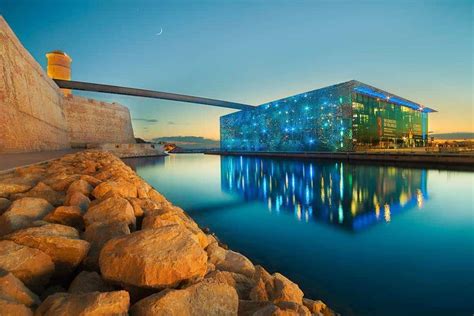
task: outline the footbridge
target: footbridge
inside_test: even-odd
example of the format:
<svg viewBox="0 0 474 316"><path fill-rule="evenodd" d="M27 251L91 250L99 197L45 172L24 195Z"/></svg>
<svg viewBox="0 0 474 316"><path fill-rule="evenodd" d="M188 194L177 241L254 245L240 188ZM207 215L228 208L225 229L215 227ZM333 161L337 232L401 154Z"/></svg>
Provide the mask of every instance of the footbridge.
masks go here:
<svg viewBox="0 0 474 316"><path fill-rule="evenodd" d="M183 102L200 104L234 109L243 110L247 110L255 108L255 106L239 103L201 97L165 92L118 86L84 82L57 79L53 79L60 88L66 89L87 91L105 93L125 95L131 96L151 98Z"/></svg>

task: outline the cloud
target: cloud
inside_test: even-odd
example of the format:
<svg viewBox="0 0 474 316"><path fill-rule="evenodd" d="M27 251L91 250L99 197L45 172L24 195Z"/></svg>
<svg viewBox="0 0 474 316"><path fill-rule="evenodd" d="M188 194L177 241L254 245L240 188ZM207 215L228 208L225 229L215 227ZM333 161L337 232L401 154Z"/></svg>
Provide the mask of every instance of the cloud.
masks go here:
<svg viewBox="0 0 474 316"><path fill-rule="evenodd" d="M177 125L177 123L173 121L168 121L167 124L170 125Z"/></svg>
<svg viewBox="0 0 474 316"><path fill-rule="evenodd" d="M141 121L149 123L157 123L158 121L157 119L153 119L139 118L134 118L131 120L136 121Z"/></svg>

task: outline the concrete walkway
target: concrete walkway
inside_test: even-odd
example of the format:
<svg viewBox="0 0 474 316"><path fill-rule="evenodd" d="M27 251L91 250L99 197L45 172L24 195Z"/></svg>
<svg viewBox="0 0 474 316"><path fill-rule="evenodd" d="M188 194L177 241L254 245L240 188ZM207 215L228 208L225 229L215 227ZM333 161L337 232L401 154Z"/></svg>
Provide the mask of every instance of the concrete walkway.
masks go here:
<svg viewBox="0 0 474 316"><path fill-rule="evenodd" d="M49 151L26 153L8 153L0 154L0 172L15 168L22 166L38 163L40 162L58 158L66 154L73 153L83 150L81 149L68 149L66 150Z"/></svg>

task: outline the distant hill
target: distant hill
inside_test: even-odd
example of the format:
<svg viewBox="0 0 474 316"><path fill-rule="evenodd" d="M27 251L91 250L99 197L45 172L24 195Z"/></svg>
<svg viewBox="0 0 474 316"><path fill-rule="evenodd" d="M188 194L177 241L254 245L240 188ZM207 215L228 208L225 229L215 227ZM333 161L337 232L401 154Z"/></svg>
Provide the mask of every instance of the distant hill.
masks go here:
<svg viewBox="0 0 474 316"><path fill-rule="evenodd" d="M179 147L185 149L214 149L220 147L220 143L218 140L208 139L203 137L191 136L171 136L167 137L160 137L152 139L153 142L159 142L170 143L174 144Z"/></svg>
<svg viewBox="0 0 474 316"><path fill-rule="evenodd" d="M453 133L442 133L428 134L431 136L435 138L436 139L446 140L463 139L474 139L474 133L472 132L455 132Z"/></svg>

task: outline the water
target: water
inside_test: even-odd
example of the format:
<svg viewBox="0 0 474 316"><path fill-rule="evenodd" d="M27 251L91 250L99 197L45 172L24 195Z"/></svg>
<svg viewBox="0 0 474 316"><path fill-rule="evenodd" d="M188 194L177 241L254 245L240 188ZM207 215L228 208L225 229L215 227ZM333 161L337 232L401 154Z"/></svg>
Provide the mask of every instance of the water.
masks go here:
<svg viewBox="0 0 474 316"><path fill-rule="evenodd" d="M360 165L338 162L264 159L248 157L225 157L196 154L180 154L162 158L134 159L127 162L144 178L175 204L181 206L203 227L208 227L233 249L242 253L271 272L279 271L298 283L308 297L322 299L343 315L472 315L474 311L474 213L473 209L474 173L428 169Z"/></svg>

